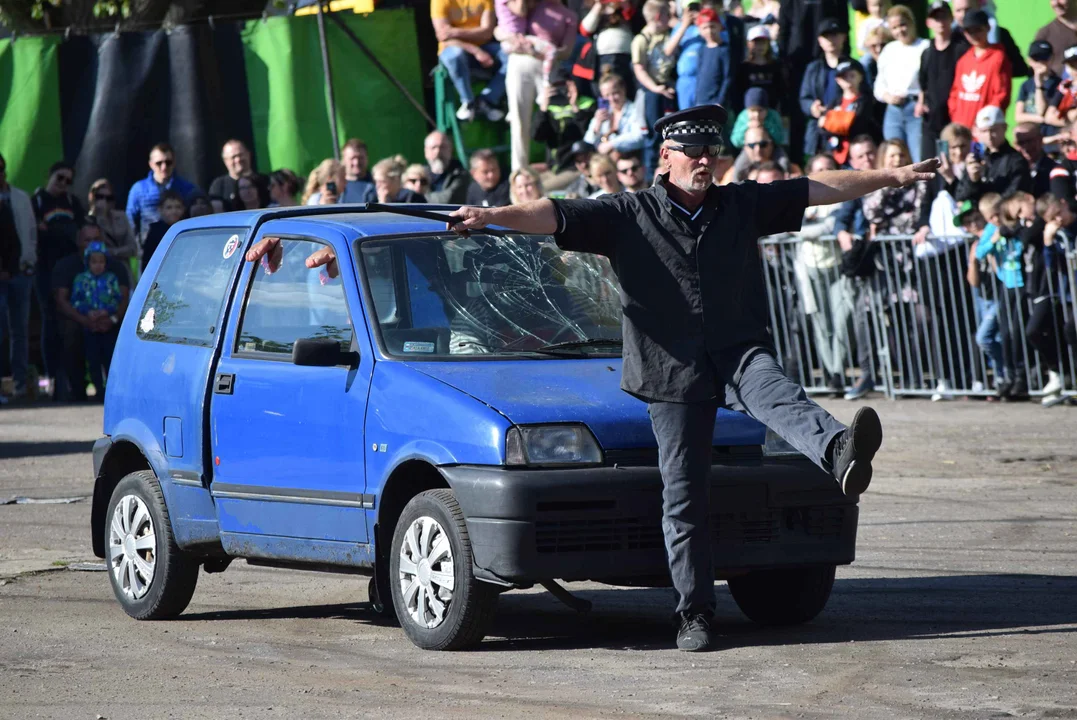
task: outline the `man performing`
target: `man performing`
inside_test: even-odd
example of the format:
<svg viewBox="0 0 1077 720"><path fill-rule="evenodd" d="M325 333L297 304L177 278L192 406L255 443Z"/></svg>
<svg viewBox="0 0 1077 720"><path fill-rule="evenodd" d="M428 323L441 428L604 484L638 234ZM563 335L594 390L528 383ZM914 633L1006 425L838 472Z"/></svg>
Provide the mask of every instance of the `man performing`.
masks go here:
<svg viewBox="0 0 1077 720"><path fill-rule="evenodd" d="M638 192L610 194L595 200L539 200L509 207L463 207L451 213L449 228L461 234L493 224L529 234L552 235L562 249L608 256L622 286L624 350L622 388L647 403L658 448L663 486L663 531L673 584L677 594L677 647L687 651L703 651L711 646L710 620L716 606L709 512L711 445L718 408L728 407L753 416L834 477L847 495L860 495L871 481L871 462L882 441L881 423L873 408L861 408L848 429L806 396L802 387L789 379L778 365L768 326L768 309L756 240L763 235L799 231L806 206L840 203L883 188L933 179L937 158L899 169L820 172L808 178L715 186L713 176L721 146L727 111L711 104L664 116L653 128L663 139L659 157L666 172L654 186ZM250 250L246 260L279 262L280 240L268 237ZM330 276L338 272L333 251L327 247L306 258L307 267L326 266Z"/></svg>
<svg viewBox="0 0 1077 720"><path fill-rule="evenodd" d="M879 417L872 408L860 408L848 429L806 396L802 387L786 377L778 363L768 327L768 308L757 246L759 236L799 231L806 206L837 204L885 187L903 186L934 178L937 158L894 170L830 171L762 186L752 182L716 187L712 173L722 147L726 110L711 104L664 116L653 127L663 138L659 156L666 171L654 186L637 193L617 193L593 200L539 200L515 206L492 208L464 207L450 214L450 228L461 233L494 224L524 233L552 235L561 249L608 256L622 286L624 351L622 389L647 403L659 449L663 484L663 531L673 583L677 594L678 648L688 651L706 650L711 644L709 621L716 607L709 513L709 475L714 424L719 407L731 407L760 421L837 479L846 495L860 495L871 481L871 462L883 439Z"/></svg>

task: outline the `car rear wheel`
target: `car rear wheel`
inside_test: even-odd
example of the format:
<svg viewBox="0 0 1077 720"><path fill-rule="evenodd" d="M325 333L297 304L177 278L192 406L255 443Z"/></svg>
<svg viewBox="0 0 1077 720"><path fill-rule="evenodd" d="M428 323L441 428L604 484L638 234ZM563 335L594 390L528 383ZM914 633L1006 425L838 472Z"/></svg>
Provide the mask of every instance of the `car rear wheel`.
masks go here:
<svg viewBox="0 0 1077 720"><path fill-rule="evenodd" d="M464 648L479 643L485 635L496 611L498 589L475 578L472 569L472 553L464 515L451 489L436 489L420 493L406 505L395 528L390 553L390 581L393 603L398 620L411 641L420 648L434 650L451 650Z"/></svg>
<svg viewBox="0 0 1077 720"><path fill-rule="evenodd" d="M732 595L742 612L754 622L765 625L793 625L809 621L818 615L826 605L833 586L836 569L834 565L753 571L745 575L731 578L727 582Z"/></svg>
<svg viewBox="0 0 1077 720"><path fill-rule="evenodd" d="M105 533L106 562L111 585L117 599L127 614L138 620L162 619L176 616L186 608L192 598L197 582L199 567L198 560L179 549L172 534L168 513L158 481L151 471L140 471L126 476L114 489L108 508Z"/></svg>

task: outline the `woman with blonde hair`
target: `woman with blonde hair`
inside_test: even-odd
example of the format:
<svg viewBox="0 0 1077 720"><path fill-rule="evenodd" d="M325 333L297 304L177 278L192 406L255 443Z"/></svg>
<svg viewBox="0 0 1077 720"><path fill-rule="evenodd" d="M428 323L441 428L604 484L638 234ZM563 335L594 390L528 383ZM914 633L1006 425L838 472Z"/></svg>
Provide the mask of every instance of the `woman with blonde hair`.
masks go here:
<svg viewBox="0 0 1077 720"><path fill-rule="evenodd" d="M511 203L517 205L546 197L540 175L530 167L521 167L510 174L509 181L509 187Z"/></svg>
<svg viewBox="0 0 1077 720"><path fill-rule="evenodd" d="M138 255L139 247L128 219L124 212L117 209L114 191L109 180L102 177L92 183L88 196L89 215L95 219L97 225L101 230L102 238L112 257L127 259Z"/></svg>
<svg viewBox="0 0 1077 720"><path fill-rule="evenodd" d="M310 174L302 198L302 205L318 205L335 204L339 202L346 184L346 174L344 166L338 161L328 158L320 163Z"/></svg>
<svg viewBox="0 0 1077 720"><path fill-rule="evenodd" d="M912 162L921 161L921 144L922 122L918 101L921 90L919 75L922 55L930 44L928 40L918 37L915 17L907 6L900 5L892 8L886 14L887 24L895 40L886 45L879 56L877 75L874 82L874 95L877 100L887 105L884 115L883 135L886 140L898 139L903 141L911 150Z"/></svg>
<svg viewBox="0 0 1077 720"><path fill-rule="evenodd" d="M431 190L432 182L432 175L430 169L424 164L416 163L410 165L404 170L402 183L405 189L424 196Z"/></svg>
<svg viewBox="0 0 1077 720"><path fill-rule="evenodd" d="M375 164L371 171L379 203L425 203L427 199L423 195L410 189L403 187L403 177L408 166L407 160L401 154L382 160Z"/></svg>
<svg viewBox="0 0 1077 720"><path fill-rule="evenodd" d="M615 164L611 158L605 155L596 153L591 159L589 166L589 171L591 179L600 189L592 194L590 198L596 198L608 194L618 193L624 190L618 178Z"/></svg>

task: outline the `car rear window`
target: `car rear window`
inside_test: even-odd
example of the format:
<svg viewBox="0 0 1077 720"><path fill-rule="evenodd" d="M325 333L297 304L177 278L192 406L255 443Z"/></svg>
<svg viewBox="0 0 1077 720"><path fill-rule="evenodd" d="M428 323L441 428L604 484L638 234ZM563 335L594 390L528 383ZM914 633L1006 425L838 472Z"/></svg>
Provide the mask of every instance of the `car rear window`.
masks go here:
<svg viewBox="0 0 1077 720"><path fill-rule="evenodd" d="M215 338L220 311L237 265L241 261L247 232L246 228L224 228L220 229L192 230L179 234L171 244L153 282L141 311L136 332L139 337L146 340L205 346L211 346Z"/></svg>

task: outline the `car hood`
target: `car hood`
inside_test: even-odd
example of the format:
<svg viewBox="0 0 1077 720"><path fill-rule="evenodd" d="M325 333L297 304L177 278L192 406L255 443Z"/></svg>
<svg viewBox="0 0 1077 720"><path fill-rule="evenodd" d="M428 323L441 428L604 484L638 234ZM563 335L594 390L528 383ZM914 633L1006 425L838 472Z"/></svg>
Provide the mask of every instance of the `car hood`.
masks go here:
<svg viewBox="0 0 1077 720"><path fill-rule="evenodd" d="M588 425L604 449L652 448L656 445L645 403L620 390L621 358L609 359L569 359L498 361L459 361L406 363L411 369L436 379L487 404L505 416L514 424L581 422ZM765 438L765 426L743 414L723 409L719 411L714 434L714 446L761 445Z"/></svg>

